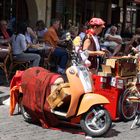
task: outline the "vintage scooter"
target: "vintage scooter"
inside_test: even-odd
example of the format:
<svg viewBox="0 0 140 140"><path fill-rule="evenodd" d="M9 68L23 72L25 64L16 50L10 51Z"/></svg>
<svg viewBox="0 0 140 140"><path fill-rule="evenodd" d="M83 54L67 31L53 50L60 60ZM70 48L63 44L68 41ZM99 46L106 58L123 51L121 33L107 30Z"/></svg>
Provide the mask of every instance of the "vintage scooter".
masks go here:
<svg viewBox="0 0 140 140"><path fill-rule="evenodd" d="M55 117L61 121L64 121L72 123L79 124L83 130L87 135L94 136L101 136L107 133L111 127L112 122L110 116L108 112L103 106L104 104L108 104L109 103L108 99L101 95L93 93L93 85L91 75L88 69L85 65L82 59L83 57L84 59L85 52L83 53L81 52L77 53L74 49L71 53L72 58L72 62L71 66L67 68L66 72L67 82L64 82L64 79L61 77L55 80L51 87L51 91L49 96L46 97L46 102L49 104L50 108L50 112L55 115ZM30 117L30 113L25 109L26 104L21 104L21 111L23 116L26 121L30 122L32 118ZM80 118L76 121L75 122L75 118ZM24 98L24 94L23 92L23 96Z"/></svg>

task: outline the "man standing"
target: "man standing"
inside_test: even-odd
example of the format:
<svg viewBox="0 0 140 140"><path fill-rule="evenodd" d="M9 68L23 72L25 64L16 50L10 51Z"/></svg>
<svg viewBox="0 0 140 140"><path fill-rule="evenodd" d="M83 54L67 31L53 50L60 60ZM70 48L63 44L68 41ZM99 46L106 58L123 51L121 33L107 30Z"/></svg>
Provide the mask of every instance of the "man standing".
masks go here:
<svg viewBox="0 0 140 140"><path fill-rule="evenodd" d="M57 65L59 65L58 68L58 73L64 74L65 72L67 62L68 58L68 54L67 54L66 50L58 46L60 44L65 40L60 40L58 37L57 33L60 26L60 20L58 19L53 19L51 23L51 25L48 29L46 33L44 34L44 38L46 45L47 45L52 48L52 52L54 56L58 57L60 59L60 63Z"/></svg>

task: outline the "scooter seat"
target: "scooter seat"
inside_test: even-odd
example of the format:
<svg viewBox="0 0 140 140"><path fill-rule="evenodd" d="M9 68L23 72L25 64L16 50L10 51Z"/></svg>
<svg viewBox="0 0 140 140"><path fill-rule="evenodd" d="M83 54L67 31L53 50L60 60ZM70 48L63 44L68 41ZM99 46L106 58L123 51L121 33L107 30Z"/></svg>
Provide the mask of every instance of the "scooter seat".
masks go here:
<svg viewBox="0 0 140 140"><path fill-rule="evenodd" d="M57 107L59 107L64 103L64 99L68 96L70 95L70 88L69 83L63 83L61 84L56 88L54 92L53 92L48 96L47 100L52 110L53 109Z"/></svg>

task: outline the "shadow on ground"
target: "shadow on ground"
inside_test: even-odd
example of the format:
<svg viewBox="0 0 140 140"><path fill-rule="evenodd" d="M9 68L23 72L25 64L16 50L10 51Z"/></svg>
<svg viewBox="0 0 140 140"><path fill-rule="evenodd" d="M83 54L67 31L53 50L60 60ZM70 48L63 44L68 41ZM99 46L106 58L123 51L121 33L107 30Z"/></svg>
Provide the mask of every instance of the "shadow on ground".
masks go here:
<svg viewBox="0 0 140 140"><path fill-rule="evenodd" d="M108 138L112 137L111 138L118 136L119 132L120 133L122 132L118 131L115 129L113 128L117 125L113 124L112 125L112 126L108 133L103 137Z"/></svg>

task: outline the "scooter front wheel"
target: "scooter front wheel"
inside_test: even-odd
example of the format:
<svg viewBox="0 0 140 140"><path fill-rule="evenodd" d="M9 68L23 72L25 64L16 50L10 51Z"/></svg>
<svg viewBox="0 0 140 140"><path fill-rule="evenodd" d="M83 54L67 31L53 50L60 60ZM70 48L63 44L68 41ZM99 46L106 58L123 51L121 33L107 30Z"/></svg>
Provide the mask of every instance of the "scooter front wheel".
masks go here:
<svg viewBox="0 0 140 140"><path fill-rule="evenodd" d="M107 133L111 127L112 122L109 114L108 111L103 108L99 106L94 106L90 108L90 110L83 115L81 120L80 122L81 128L85 131L87 135L92 136L97 136L95 137L101 136Z"/></svg>

